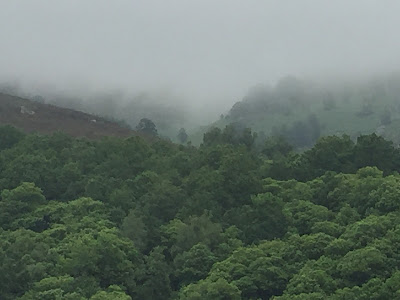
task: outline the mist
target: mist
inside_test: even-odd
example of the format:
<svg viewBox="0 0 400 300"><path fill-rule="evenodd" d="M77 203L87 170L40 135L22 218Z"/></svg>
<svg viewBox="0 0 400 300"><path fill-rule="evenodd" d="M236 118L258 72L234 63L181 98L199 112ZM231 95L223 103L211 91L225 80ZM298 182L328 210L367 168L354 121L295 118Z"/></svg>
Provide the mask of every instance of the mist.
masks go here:
<svg viewBox="0 0 400 300"><path fill-rule="evenodd" d="M394 0L380 1L365 0L339 1L304 0L300 1L177 1L108 1L104 0L80 1L75 0L61 1L4 1L0 2L0 82L17 82L19 86L31 94L64 95L93 99L95 95L117 91L121 101L143 94L150 94L153 102L182 107L187 114L207 122L215 118L243 98L249 88L257 84L275 84L279 79L289 74L297 77L319 79L323 77L352 78L399 70L400 41L398 37L400 2Z"/></svg>

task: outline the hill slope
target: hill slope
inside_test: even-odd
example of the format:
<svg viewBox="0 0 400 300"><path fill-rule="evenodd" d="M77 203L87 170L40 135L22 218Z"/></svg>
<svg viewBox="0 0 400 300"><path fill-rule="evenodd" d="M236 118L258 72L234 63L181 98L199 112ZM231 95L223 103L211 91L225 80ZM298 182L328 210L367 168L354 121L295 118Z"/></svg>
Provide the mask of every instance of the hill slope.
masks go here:
<svg viewBox="0 0 400 300"><path fill-rule="evenodd" d="M290 77L282 79L275 87L259 86L250 90L243 100L234 105L226 116L217 121L210 126L204 127L191 137L193 144L199 144L205 131L212 127L224 128L228 124L238 124L242 127L248 127L264 136L275 135L282 135L297 148L310 148L319 136L348 134L354 139L361 134L369 134L374 132L394 141L397 145L400 141L398 130L400 118L400 76L392 75L362 82L345 82L333 84L329 83L319 84L303 81Z"/></svg>
<svg viewBox="0 0 400 300"><path fill-rule="evenodd" d="M37 132L43 134L48 134L57 131L62 131L70 135L77 137L98 138L104 136L110 136L127 137L133 135L137 135L137 132L121 126L116 123L108 121L102 118L82 112L41 103L21 98L0 93L0 125L12 125L26 132Z"/></svg>

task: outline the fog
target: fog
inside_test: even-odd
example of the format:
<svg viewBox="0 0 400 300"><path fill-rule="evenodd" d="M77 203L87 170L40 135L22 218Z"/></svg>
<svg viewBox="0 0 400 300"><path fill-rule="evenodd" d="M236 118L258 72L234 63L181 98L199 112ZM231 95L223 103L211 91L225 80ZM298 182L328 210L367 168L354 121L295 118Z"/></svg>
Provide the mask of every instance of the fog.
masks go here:
<svg viewBox="0 0 400 300"><path fill-rule="evenodd" d="M244 96L249 88L259 83L274 83L280 78L289 74L300 77L317 78L328 76L357 76L399 70L400 41L398 37L400 2L395 0L377 1L368 0L338 1L309 0L295 1L242 1L226 0L214 1L160 0L132 1L80 0L12 1L0 0L0 81L17 82L21 86L36 93L55 92L76 95L121 90L125 95L149 92L157 96L158 101L176 101L209 118L214 118ZM164 92L169 96L163 99Z"/></svg>

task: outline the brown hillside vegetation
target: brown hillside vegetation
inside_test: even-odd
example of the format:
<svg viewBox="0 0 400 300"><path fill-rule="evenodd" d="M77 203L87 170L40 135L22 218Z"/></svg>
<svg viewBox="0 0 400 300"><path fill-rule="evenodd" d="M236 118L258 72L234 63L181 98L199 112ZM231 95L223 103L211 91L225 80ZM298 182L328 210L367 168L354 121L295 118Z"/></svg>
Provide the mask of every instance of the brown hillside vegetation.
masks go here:
<svg viewBox="0 0 400 300"><path fill-rule="evenodd" d="M0 93L0 125L12 125L26 132L35 132L43 134L49 134L57 131L61 131L76 137L98 138L104 136L129 137L127 136L138 135L135 131L122 127L116 123L108 121L99 117L78 111L59 107L53 105L45 104L21 98Z"/></svg>

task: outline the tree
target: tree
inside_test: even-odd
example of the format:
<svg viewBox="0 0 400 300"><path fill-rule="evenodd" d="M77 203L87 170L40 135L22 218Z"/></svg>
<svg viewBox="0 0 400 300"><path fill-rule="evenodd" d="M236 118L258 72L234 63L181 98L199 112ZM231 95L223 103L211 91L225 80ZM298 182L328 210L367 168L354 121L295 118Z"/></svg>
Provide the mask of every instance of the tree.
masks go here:
<svg viewBox="0 0 400 300"><path fill-rule="evenodd" d="M91 300L131 300L132 298L123 291L119 286L115 285L110 285L112 286L108 287L106 291L100 291L98 292L89 299Z"/></svg>
<svg viewBox="0 0 400 300"><path fill-rule="evenodd" d="M284 290L289 278L288 267L290 263L284 256L282 252L287 250L282 247L284 243L273 241L268 241L256 246L242 247L233 252L232 255L223 261L215 263L205 282L214 282L222 279L226 280L229 284L237 287L241 292L242 299L268 299L274 295L280 295Z"/></svg>
<svg viewBox="0 0 400 300"><path fill-rule="evenodd" d="M170 277L170 268L167 262L163 253L164 247L157 246L151 251L149 255L144 258L145 266L145 272L142 279L140 281L136 290L139 299L157 300L168 299L170 295L171 291L170 282L169 275Z"/></svg>
<svg viewBox="0 0 400 300"><path fill-rule="evenodd" d="M250 128L245 127L241 122L235 122L228 125L222 130L218 127L214 127L209 130L204 134L203 139L203 146L210 146L222 144L230 144L236 146L241 145L245 145L249 149L252 147L256 139L256 134L252 132Z"/></svg>
<svg viewBox="0 0 400 300"><path fill-rule="evenodd" d="M268 137L265 141L263 149L261 151L268 159L277 160L282 158L286 156L291 152L293 151L293 147L287 141L284 137L280 136L271 136L273 137Z"/></svg>
<svg viewBox="0 0 400 300"><path fill-rule="evenodd" d="M104 227L101 231L91 230L82 231L73 235L69 235L57 250L59 255L59 266L63 272L75 277L91 278L95 277L101 288L106 288L112 285L118 285L126 287L129 293L133 293L136 289L136 276L139 272L139 256L131 241L120 237L118 230L114 228L110 229Z"/></svg>
<svg viewBox="0 0 400 300"><path fill-rule="evenodd" d="M40 281L35 283L33 287L19 299L24 300L49 299L65 299L72 300L79 299L84 299L83 295L79 292L75 292L77 284L74 278L68 275L64 275L57 277L49 277L45 278ZM90 298L93 299L123 299L121 298Z"/></svg>
<svg viewBox="0 0 400 300"><path fill-rule="evenodd" d="M355 285L359 285L365 282L370 278L384 273L387 266L387 257L377 249L369 246L364 248L359 249L348 252L342 259L340 259L337 265L337 269L344 278L348 280Z"/></svg>
<svg viewBox="0 0 400 300"><path fill-rule="evenodd" d="M177 137L180 143L185 143L187 141L188 137L188 136L185 129L183 128L181 128L178 133Z"/></svg>
<svg viewBox="0 0 400 300"><path fill-rule="evenodd" d="M297 230L300 235L307 234L311 233L313 226L318 222L329 220L333 218L334 214L325 207L324 206L316 205L309 201L299 200L295 200L286 205L284 211L289 224L290 225L297 229Z"/></svg>
<svg viewBox="0 0 400 300"><path fill-rule="evenodd" d="M355 161L357 168L368 166L375 166L386 173L398 167L400 163L399 151L394 148L393 142L384 140L386 139L374 133L370 135L365 135L358 137L356 146L355 147L354 152Z"/></svg>
<svg viewBox="0 0 400 300"><path fill-rule="evenodd" d="M167 239L169 245L171 257L174 257L178 254L188 251L197 244L201 243L212 250L218 247L222 240L222 231L221 224L212 222L211 217L207 213L200 216L191 216L185 223L178 219L174 219L168 224L162 227L164 235Z"/></svg>
<svg viewBox="0 0 400 300"><path fill-rule="evenodd" d="M0 150L3 150L11 147L18 143L19 141L23 139L25 135L20 131L12 126L7 125L5 126L0 127Z"/></svg>
<svg viewBox="0 0 400 300"><path fill-rule="evenodd" d="M1 192L0 211L0 225L4 228L8 228L12 225L12 221L24 214L32 211L38 206L45 203L46 200L42 193L42 190L34 185L33 183L27 183L25 182L13 190L8 190L6 189Z"/></svg>
<svg viewBox="0 0 400 300"><path fill-rule="evenodd" d="M142 118L136 127L136 130L141 133L143 133L150 136L157 136L158 134L156 127L156 126L153 121L147 118Z"/></svg>
<svg viewBox="0 0 400 300"><path fill-rule="evenodd" d="M244 145L249 148L251 148L254 143L257 134L253 134L250 128L245 127L245 125L240 122L235 122L230 124L225 127L222 133L222 139L224 143L235 145Z"/></svg>
<svg viewBox="0 0 400 300"><path fill-rule="evenodd" d="M192 247L190 250L184 252L177 255L174 260L175 274L180 285L183 286L202 279L205 279L212 266L216 262L216 258L208 247L204 244L200 242Z"/></svg>
<svg viewBox="0 0 400 300"><path fill-rule="evenodd" d="M222 132L220 128L216 127L213 127L207 131L203 136L203 145L206 146L210 146L220 144L222 143Z"/></svg>
<svg viewBox="0 0 400 300"><path fill-rule="evenodd" d="M329 293L335 291L337 287L335 281L329 274L329 269L325 265L328 264L334 266L334 261L324 258L324 265L321 264L321 260L316 261L312 260L306 263L300 271L291 279L286 288L285 292L285 296L291 296L287 298L285 297L277 298L281 300L286 299L298 299L294 297L297 295L315 293L319 293L323 294L327 292ZM305 297L304 299L312 299L311 297L309 298ZM326 299L326 297L321 299Z"/></svg>
<svg viewBox="0 0 400 300"><path fill-rule="evenodd" d="M235 285L228 283L225 279L221 278L215 281L206 280L202 280L195 284L191 284L181 290L179 297L179 299L184 300L200 300L204 299L223 300L229 299L230 300L237 300L242 299L240 291Z"/></svg>
<svg viewBox="0 0 400 300"><path fill-rule="evenodd" d="M317 142L312 149L308 150L304 154L305 157L310 166L307 167L318 176L323 175L328 170L338 172L351 172L355 171L354 164L354 143L347 134L340 137L336 136L321 137Z"/></svg>
<svg viewBox="0 0 400 300"><path fill-rule="evenodd" d="M244 233L242 238L244 242L252 243L261 240L279 238L285 234L287 230L287 221L282 211L283 207L283 201L278 197L274 196L270 193L264 193L253 197L251 205L245 205L229 210L224 217L230 224L235 224Z"/></svg>

